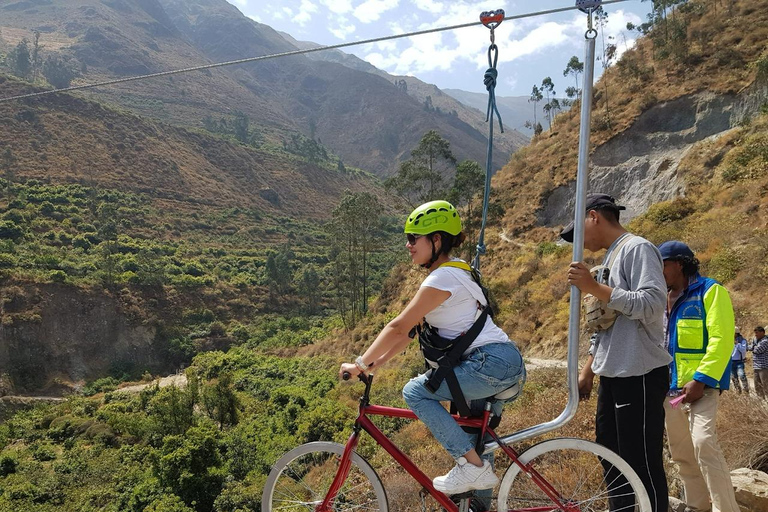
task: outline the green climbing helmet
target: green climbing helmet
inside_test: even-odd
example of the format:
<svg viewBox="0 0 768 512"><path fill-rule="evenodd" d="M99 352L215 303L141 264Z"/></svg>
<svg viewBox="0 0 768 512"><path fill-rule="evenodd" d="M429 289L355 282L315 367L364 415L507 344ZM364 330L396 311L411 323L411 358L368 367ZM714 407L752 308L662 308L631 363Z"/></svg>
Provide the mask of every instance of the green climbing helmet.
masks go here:
<svg viewBox="0 0 768 512"><path fill-rule="evenodd" d="M456 236L462 231L462 226L460 218L454 206L448 202L443 200L437 200L423 204L415 209L406 219L404 230L406 234L410 233L420 235L425 235L440 231Z"/></svg>

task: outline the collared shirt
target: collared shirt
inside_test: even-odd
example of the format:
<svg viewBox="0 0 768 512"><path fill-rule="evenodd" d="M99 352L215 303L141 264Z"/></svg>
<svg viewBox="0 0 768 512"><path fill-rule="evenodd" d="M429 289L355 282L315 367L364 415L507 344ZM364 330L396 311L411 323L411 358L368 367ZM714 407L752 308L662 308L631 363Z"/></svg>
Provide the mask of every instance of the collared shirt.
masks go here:
<svg viewBox="0 0 768 512"><path fill-rule="evenodd" d="M754 369L768 369L768 336L764 336L759 340L756 341L752 348L754 356L753 359L753 365Z"/></svg>

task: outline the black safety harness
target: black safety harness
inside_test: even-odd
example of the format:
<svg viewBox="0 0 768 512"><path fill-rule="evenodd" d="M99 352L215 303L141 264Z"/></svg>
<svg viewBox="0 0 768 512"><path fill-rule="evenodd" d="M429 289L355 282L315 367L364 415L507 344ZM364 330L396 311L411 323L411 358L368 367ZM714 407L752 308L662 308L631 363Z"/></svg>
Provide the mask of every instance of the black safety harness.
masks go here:
<svg viewBox="0 0 768 512"><path fill-rule="evenodd" d="M470 329L453 339L444 338L438 334L438 329L428 324L425 320L414 328L418 334L420 347L428 368L428 379L424 386L434 394L445 379L447 383L452 399L452 404L461 416L469 417L471 413L453 369L460 364L464 353L481 332L489 315L493 318L493 313L487 289L481 284L478 272L465 262L457 261L449 261L439 266L448 266L458 268L468 271L481 290L486 300L486 306L478 305L481 312Z"/></svg>

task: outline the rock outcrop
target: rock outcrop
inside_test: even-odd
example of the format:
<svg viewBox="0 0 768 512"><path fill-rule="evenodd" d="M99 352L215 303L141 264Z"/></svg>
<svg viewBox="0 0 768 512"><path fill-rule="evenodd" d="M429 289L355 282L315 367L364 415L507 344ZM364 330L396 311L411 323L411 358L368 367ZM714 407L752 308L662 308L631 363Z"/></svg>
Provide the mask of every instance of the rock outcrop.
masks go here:
<svg viewBox="0 0 768 512"><path fill-rule="evenodd" d="M735 490L737 502L741 508L741 512L768 512L768 475L764 472L757 470L745 468L741 468L731 471L731 477Z"/></svg>
<svg viewBox="0 0 768 512"><path fill-rule="evenodd" d="M47 393L58 395L74 384L116 373L134 373L138 371L167 371L162 362L166 358L156 342L156 329L138 319L131 320L131 313L119 299L101 292L94 292L58 284L4 287L0 306L0 374L6 376L2 394Z"/></svg>
<svg viewBox="0 0 768 512"><path fill-rule="evenodd" d="M622 214L622 220L628 220L645 212L653 203L669 200L685 194L685 186L677 171L678 166L683 158L696 144L709 138L719 137L732 128L736 120L733 114L735 106L743 104L741 97L734 95L719 96L711 93L699 93L656 105L643 113L629 129L595 149L591 157L589 189L610 194L617 198L628 210ZM575 181L567 185L554 189L538 214L540 224L550 226L566 224L572 215L575 190Z"/></svg>

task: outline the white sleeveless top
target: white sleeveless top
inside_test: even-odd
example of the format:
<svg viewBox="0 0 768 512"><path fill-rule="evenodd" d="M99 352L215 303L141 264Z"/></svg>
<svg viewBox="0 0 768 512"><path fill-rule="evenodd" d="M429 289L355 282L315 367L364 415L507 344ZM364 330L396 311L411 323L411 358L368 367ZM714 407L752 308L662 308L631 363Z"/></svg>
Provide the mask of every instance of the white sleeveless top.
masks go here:
<svg viewBox="0 0 768 512"><path fill-rule="evenodd" d="M428 287L450 292L451 296L435 309L425 316L426 321L433 327L438 328L438 334L444 338L453 339L470 329L481 312L477 303L482 307L486 305L486 300L479 286L473 279L470 273L465 270L455 267L443 266L430 273L422 283L420 287ZM508 335L494 323L492 318L488 316L483 329L464 354L466 354L483 345L502 342L510 342ZM451 261L461 261L456 258Z"/></svg>

